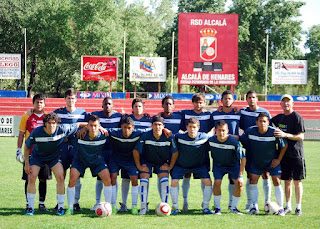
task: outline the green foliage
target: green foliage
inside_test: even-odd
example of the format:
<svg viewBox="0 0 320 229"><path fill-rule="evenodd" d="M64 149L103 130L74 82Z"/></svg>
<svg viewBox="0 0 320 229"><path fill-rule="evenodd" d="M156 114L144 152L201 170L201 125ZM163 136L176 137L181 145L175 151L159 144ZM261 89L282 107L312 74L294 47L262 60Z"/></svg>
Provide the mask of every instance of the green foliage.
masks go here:
<svg viewBox="0 0 320 229"><path fill-rule="evenodd" d="M308 61L308 85L310 89L310 94L314 94L317 95L320 93L318 81L319 68L320 56L320 25L316 25L312 27L311 27L308 33L308 36L307 41L305 45L306 48L310 49L310 52L306 54L306 58Z"/></svg>

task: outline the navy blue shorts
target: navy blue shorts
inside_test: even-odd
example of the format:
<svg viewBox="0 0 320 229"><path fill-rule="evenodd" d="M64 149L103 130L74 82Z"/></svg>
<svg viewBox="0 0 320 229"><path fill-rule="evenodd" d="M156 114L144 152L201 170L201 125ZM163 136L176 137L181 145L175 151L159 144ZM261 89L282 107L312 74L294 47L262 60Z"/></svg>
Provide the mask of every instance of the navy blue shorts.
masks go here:
<svg viewBox="0 0 320 229"><path fill-rule="evenodd" d="M124 171L130 176L136 176L140 173L139 172L134 161L120 161L113 159L111 159L108 166L109 166L109 169L110 173L118 173L119 175L119 170Z"/></svg>
<svg viewBox="0 0 320 229"><path fill-rule="evenodd" d="M192 173L194 174L194 176L198 177L201 179L211 178L210 177L209 171L206 165L203 165L199 167L188 169L180 167L176 165L175 165L172 170L172 171L171 175L172 179L182 179L185 174Z"/></svg>
<svg viewBox="0 0 320 229"><path fill-rule="evenodd" d="M271 168L270 166L262 168L258 168L255 164L256 163L251 163L249 166L249 172L256 175L262 175L263 172L267 171L269 172L271 176L276 176L281 175L282 171L281 169L281 165L280 164L274 168Z"/></svg>
<svg viewBox="0 0 320 229"><path fill-rule="evenodd" d="M90 168L92 176L95 177L103 170L108 168L106 164L102 159L102 156L98 156L93 162L89 163L82 160L76 155L73 160L71 168L74 168L78 170L80 174L81 177L83 177L85 173L86 168Z"/></svg>
<svg viewBox="0 0 320 229"><path fill-rule="evenodd" d="M222 167L215 164L213 166L212 172L213 170L214 179L217 180L217 179L222 180L223 176L226 174L230 175L229 176L229 179L237 179L239 175L240 167L240 166L238 163L236 166L230 167Z"/></svg>
<svg viewBox="0 0 320 229"><path fill-rule="evenodd" d="M146 162L142 162L141 165L146 164L149 170L149 172L144 172L140 171L140 175L142 173L148 173L151 177L152 173L153 171L156 174L165 173L169 173L169 171L167 170L160 170L160 167L164 164L154 164Z"/></svg>
<svg viewBox="0 0 320 229"><path fill-rule="evenodd" d="M54 166L59 162L61 163L60 156L61 155L59 155L54 158L50 160L43 159L35 156L31 154L30 159L29 157L29 162L30 166L35 165L40 166L38 167L42 167L47 164L48 165L50 169Z"/></svg>
<svg viewBox="0 0 320 229"><path fill-rule="evenodd" d="M63 166L64 170L67 170L71 165L76 154L78 150L78 147L76 146L71 145L69 142L63 142L60 148L61 156L61 162Z"/></svg>

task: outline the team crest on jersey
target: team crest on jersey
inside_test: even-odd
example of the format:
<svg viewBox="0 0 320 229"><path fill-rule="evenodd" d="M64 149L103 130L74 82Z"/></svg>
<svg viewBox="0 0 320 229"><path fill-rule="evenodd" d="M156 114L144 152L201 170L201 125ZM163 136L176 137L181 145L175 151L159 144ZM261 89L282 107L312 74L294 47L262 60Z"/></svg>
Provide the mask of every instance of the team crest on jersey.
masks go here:
<svg viewBox="0 0 320 229"><path fill-rule="evenodd" d="M210 61L214 60L217 56L217 39L215 36L217 32L215 29L209 28L204 28L200 30L202 37L200 37L200 58L206 61Z"/></svg>

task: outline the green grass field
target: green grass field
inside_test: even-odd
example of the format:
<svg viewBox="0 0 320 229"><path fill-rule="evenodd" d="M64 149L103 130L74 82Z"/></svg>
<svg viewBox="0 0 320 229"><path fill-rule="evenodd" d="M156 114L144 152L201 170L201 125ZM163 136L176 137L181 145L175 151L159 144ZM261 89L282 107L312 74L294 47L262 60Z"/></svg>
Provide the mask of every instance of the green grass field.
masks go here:
<svg viewBox="0 0 320 229"><path fill-rule="evenodd" d="M151 210L147 216L134 216L128 213L113 215L107 218L98 218L94 213L89 210L95 202L95 179L91 177L89 169L84 179L82 179L82 192L80 202L83 212L70 216L64 216L58 217L52 209L49 213L41 213L36 210L35 216L24 216L25 203L24 192L24 183L21 179L22 169L22 165L15 160L16 138L6 138L2 137L0 140L0 151L1 155L0 166L0 179L1 183L0 194L0 228L104 228L108 227L113 228L193 228L197 227L202 228L312 228L320 228L320 212L319 208L320 200L320 165L319 167L320 157L319 150L320 146L320 142L304 142L306 156L307 178L303 183L304 187L304 193L302 205L303 211L303 216L298 217L293 214L289 214L284 217L276 216L268 216L263 213L257 216L244 215L240 216L228 213L227 208L228 202L227 179L224 180L222 191L222 207L223 215L219 216L209 215L202 215L200 206L202 198L199 180L192 180L189 197L189 212L163 218L155 216L154 210ZM48 182L48 191L47 195L46 206L51 209L56 205L56 191L55 179ZM156 205L160 202L156 186L156 180L154 177L151 181L149 199L150 205L150 209L154 209ZM259 204L260 212L263 212L263 195L261 181L259 185L260 193ZM245 192L239 203L239 209L243 211L246 200ZM180 194L179 204L182 208L182 198ZM131 206L130 193L127 205ZM118 200L121 201L121 194L119 190ZM38 197L36 197L35 207L38 205ZM293 209L295 206L294 197L292 203ZM210 205L213 206L213 198ZM272 194L274 200L274 190Z"/></svg>

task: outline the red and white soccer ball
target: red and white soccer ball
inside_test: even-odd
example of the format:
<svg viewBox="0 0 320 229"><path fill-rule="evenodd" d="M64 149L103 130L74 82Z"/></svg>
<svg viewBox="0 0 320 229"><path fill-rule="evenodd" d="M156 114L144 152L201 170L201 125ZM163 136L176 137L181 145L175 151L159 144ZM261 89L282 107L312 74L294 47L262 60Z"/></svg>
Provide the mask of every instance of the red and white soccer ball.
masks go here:
<svg viewBox="0 0 320 229"><path fill-rule="evenodd" d="M95 213L98 215L96 216L102 217L106 217L111 215L112 213L112 207L110 203L105 202L101 202L96 206Z"/></svg>
<svg viewBox="0 0 320 229"><path fill-rule="evenodd" d="M156 207L155 212L157 216L169 216L171 213L171 209L170 205L164 202L159 203Z"/></svg>
<svg viewBox="0 0 320 229"><path fill-rule="evenodd" d="M278 213L280 209L279 205L277 203L273 202L267 202L269 203L265 204L264 210L266 214L271 215L273 215L278 214Z"/></svg>

